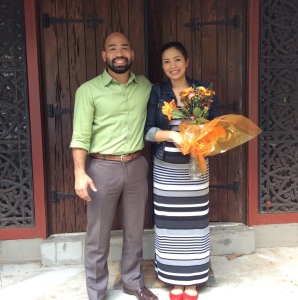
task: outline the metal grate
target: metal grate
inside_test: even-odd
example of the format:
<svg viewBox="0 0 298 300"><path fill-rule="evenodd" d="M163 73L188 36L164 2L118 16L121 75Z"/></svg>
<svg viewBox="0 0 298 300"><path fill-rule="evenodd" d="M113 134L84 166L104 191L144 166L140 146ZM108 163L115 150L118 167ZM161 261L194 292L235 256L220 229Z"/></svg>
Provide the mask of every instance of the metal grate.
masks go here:
<svg viewBox="0 0 298 300"><path fill-rule="evenodd" d="M0 228L15 228L32 227L34 223L33 191L29 117L28 102L25 40L23 10L23 0L1 0L0 3Z"/></svg>
<svg viewBox="0 0 298 300"><path fill-rule="evenodd" d="M297 212L298 208L298 85L298 25L297 21L298 9L298 0L283 1L271 0L260 0L260 83L259 90L260 126L263 130L260 140L259 156L260 161L259 212L266 213Z"/></svg>

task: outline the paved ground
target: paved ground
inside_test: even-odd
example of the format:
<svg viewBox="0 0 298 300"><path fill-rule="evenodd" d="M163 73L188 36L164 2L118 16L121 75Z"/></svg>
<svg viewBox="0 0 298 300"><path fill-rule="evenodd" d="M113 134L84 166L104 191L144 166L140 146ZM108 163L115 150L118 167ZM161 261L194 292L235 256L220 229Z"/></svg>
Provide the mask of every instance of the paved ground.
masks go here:
<svg viewBox="0 0 298 300"><path fill-rule="evenodd" d="M266 248L258 249L255 254L236 257L230 259L226 256L212 256L211 259L212 268L215 276L216 286L204 288L200 293L199 300L238 300L252 299L257 300L261 299L276 300L280 299L291 300L298 299L298 248ZM18 299L27 300L88 300L85 285L84 269L82 265L57 267L43 267L36 263L20 265L4 265L0 266L0 300L14 300ZM117 271L118 263L109 263L110 274L109 289L105 300L135 300L135 297L123 294L121 290L112 290L113 285ZM165 289L152 289L159 296L159 300L167 300L169 290Z"/></svg>

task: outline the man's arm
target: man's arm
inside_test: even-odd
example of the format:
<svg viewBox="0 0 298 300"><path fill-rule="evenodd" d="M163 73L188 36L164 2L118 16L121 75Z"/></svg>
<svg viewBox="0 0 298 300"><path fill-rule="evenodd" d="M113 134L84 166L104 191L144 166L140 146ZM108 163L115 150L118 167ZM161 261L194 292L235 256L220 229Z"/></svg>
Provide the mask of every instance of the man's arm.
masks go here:
<svg viewBox="0 0 298 300"><path fill-rule="evenodd" d="M87 201L90 201L91 199L87 191L89 185L91 189L96 192L97 190L91 178L86 174L85 169L85 165L87 153L87 151L83 149L79 148L73 148L72 151L74 164L75 186L75 190L77 195L81 198Z"/></svg>

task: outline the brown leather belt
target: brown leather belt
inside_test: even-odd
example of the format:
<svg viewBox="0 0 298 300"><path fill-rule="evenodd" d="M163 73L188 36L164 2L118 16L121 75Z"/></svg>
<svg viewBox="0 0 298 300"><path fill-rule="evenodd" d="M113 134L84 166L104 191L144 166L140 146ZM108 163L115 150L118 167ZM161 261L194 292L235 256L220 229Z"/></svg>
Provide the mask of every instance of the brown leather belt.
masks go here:
<svg viewBox="0 0 298 300"><path fill-rule="evenodd" d="M92 153L90 154L92 157L104 160L114 161L127 162L136 158L140 156L141 155L141 151L137 151L137 152L129 154L121 155L104 155L96 153Z"/></svg>

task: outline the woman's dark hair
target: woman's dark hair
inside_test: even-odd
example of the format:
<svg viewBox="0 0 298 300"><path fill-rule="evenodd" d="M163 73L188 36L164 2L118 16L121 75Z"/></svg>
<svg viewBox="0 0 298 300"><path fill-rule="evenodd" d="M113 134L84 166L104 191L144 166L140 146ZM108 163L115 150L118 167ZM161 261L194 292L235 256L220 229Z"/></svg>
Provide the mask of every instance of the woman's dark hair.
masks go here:
<svg viewBox="0 0 298 300"><path fill-rule="evenodd" d="M188 59L187 51L186 50L184 46L179 42L169 42L165 44L164 44L161 49L160 52L160 58L162 63L162 56L165 51L171 48L174 48L180 51L186 60Z"/></svg>

